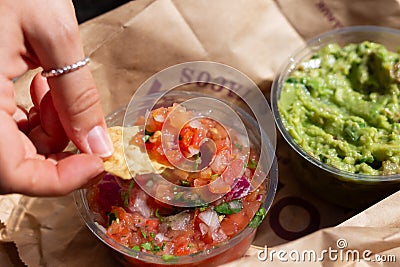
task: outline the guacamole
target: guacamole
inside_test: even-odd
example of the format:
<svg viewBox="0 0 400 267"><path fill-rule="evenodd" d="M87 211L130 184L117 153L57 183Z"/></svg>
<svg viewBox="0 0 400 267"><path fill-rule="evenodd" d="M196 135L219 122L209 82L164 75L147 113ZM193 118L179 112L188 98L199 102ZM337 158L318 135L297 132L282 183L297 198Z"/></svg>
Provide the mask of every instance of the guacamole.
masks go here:
<svg viewBox="0 0 400 267"><path fill-rule="evenodd" d="M309 59L301 64L288 78L284 83L278 104L279 111L284 125L288 132L299 145L309 154L327 164L348 172L375 175L400 174L400 109L399 105L400 91L400 54L389 51L381 44L366 41L361 43L347 45L342 47L337 44L329 44L318 51Z"/></svg>

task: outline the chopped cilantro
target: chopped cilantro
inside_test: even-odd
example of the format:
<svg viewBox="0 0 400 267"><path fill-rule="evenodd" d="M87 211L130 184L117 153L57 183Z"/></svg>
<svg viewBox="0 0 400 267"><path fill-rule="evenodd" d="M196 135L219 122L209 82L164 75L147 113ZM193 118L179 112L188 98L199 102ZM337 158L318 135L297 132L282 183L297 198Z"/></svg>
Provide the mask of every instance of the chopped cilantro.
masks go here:
<svg viewBox="0 0 400 267"><path fill-rule="evenodd" d="M152 232L149 233L150 237L154 238L155 236L156 235Z"/></svg>
<svg viewBox="0 0 400 267"><path fill-rule="evenodd" d="M121 198L123 201L123 203L124 207L128 207L129 203L129 198L135 183L132 179L129 185L128 189L126 192L125 190L121 191Z"/></svg>
<svg viewBox="0 0 400 267"><path fill-rule="evenodd" d="M200 207L199 208L200 213L201 212L205 211L208 207L209 206L205 205Z"/></svg>
<svg viewBox="0 0 400 267"><path fill-rule="evenodd" d="M143 138L143 141L146 142L147 142L154 133L155 132L150 132L146 130L145 129L145 134Z"/></svg>
<svg viewBox="0 0 400 267"><path fill-rule="evenodd" d="M142 235L146 240L147 236L146 231L145 233L142 229L141 233Z"/></svg>
<svg viewBox="0 0 400 267"><path fill-rule="evenodd" d="M238 151L242 151L243 147L242 145L238 143L234 143L234 146L240 150Z"/></svg>
<svg viewBox="0 0 400 267"><path fill-rule="evenodd" d="M219 174L217 173L213 174L210 176L211 181L212 180L213 180L219 176Z"/></svg>
<svg viewBox="0 0 400 267"><path fill-rule="evenodd" d="M162 260L167 261L173 261L178 259L180 257L173 255L165 254L161 256Z"/></svg>
<svg viewBox="0 0 400 267"><path fill-rule="evenodd" d="M162 243L161 250L164 250L166 245L166 243Z"/></svg>
<svg viewBox="0 0 400 267"><path fill-rule="evenodd" d="M147 143L146 142L150 139L150 136L148 135L144 135L143 138L143 142Z"/></svg>
<svg viewBox="0 0 400 267"><path fill-rule="evenodd" d="M144 250L151 251L153 248L153 246L151 242L148 242L141 244L141 246Z"/></svg>
<svg viewBox="0 0 400 267"><path fill-rule="evenodd" d="M155 245L153 248L153 251L156 252L160 251L160 246Z"/></svg>
<svg viewBox="0 0 400 267"><path fill-rule="evenodd" d="M164 217L159 214L159 210L158 207L155 211L155 216L159 219L161 223L164 222L165 218L164 220Z"/></svg>
<svg viewBox="0 0 400 267"><path fill-rule="evenodd" d="M190 182L186 180L180 180L180 184L183 186L190 186Z"/></svg>
<svg viewBox="0 0 400 267"><path fill-rule="evenodd" d="M225 202L215 207L214 209L218 214L222 214L227 215L237 213L242 210L243 206L242 202L238 199L239 200L234 200L229 202Z"/></svg>
<svg viewBox="0 0 400 267"><path fill-rule="evenodd" d="M112 221L116 221L118 224L119 220L118 217L118 213L116 210L116 213L110 212L107 213L108 221L108 225L110 225L114 222Z"/></svg>
<svg viewBox="0 0 400 267"><path fill-rule="evenodd" d="M178 200L182 198L183 194L183 192L178 192L175 196L175 200Z"/></svg>
<svg viewBox="0 0 400 267"><path fill-rule="evenodd" d="M136 251L140 251L140 247L137 245L136 245L132 247L132 250Z"/></svg>
<svg viewBox="0 0 400 267"><path fill-rule="evenodd" d="M195 156L195 161L194 170L197 171L199 166L199 164L201 161L200 157L200 153L197 153Z"/></svg>
<svg viewBox="0 0 400 267"><path fill-rule="evenodd" d="M247 166L249 169L256 169L257 167L257 162L253 159L251 159Z"/></svg>
<svg viewBox="0 0 400 267"><path fill-rule="evenodd" d="M253 228L257 228L262 222L265 217L267 212L266 211L264 207L261 207L257 212L248 225L248 227Z"/></svg>

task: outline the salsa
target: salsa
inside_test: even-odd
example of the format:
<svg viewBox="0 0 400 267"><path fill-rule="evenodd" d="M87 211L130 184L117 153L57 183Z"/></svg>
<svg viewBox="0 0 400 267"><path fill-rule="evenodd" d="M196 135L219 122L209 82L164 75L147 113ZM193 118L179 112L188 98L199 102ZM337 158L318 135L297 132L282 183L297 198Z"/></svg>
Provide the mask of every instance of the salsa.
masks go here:
<svg viewBox="0 0 400 267"><path fill-rule="evenodd" d="M267 189L265 183L256 188L252 188L251 181L257 167L257 154L250 148L246 156L242 151L246 151L239 139L231 129L226 129L218 123L210 119L204 118L190 119L191 113L178 104L167 108L162 107L151 111L146 127L132 137L131 142L146 148L151 160L155 161L169 167L164 170L165 178L174 184L189 187L207 186L211 193L224 193L223 197L211 203L205 205L190 207L181 207L168 205L150 196L132 179L124 179L109 173L104 173L102 179L96 184L87 189L87 197L90 208L95 217L96 221L106 229L108 235L117 242L135 251L140 251L158 255L166 262L180 256L194 254L211 248L234 237L247 227L257 228L267 214L263 206ZM190 122L181 127L178 123L179 133L179 150L183 153L176 153L176 149L162 149L162 137L161 130L172 111L178 109L179 118L174 118L173 123L180 119ZM170 162L172 156L174 162L178 162L184 158L196 161L200 156L204 138L212 140L216 146L209 165L203 167L202 162L196 162L194 171L186 171L175 167ZM154 190L160 194L166 193L161 186ZM144 124L144 118L140 118L137 124ZM173 195L178 200L184 196ZM220 182L214 183L217 178Z"/></svg>
<svg viewBox="0 0 400 267"><path fill-rule="evenodd" d="M295 141L309 154L322 162L347 172L374 175L400 174L400 92L399 88L400 80L400 57L399 53L389 51L381 44L366 41L361 43L353 43L342 47L337 44L328 44L317 52L308 60L302 63L288 78L285 82L279 99L278 106L284 126Z"/></svg>

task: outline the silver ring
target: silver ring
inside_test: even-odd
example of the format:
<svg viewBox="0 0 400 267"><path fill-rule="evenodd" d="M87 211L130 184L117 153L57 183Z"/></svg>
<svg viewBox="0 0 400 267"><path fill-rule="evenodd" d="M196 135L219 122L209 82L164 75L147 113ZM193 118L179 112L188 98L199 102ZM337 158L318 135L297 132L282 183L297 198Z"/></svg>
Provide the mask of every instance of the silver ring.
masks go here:
<svg viewBox="0 0 400 267"><path fill-rule="evenodd" d="M88 64L90 61L89 57L86 57L86 58L70 65L65 66L60 68L48 70L43 70L41 73L42 76L47 78L50 77L54 77L69 73L79 69L84 66Z"/></svg>

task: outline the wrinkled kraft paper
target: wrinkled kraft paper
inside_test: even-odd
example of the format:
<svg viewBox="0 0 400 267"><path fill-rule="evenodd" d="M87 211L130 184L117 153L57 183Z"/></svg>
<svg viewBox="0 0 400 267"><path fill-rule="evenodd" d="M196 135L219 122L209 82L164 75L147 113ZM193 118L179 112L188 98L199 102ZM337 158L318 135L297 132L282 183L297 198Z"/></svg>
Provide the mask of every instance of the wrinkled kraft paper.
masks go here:
<svg viewBox="0 0 400 267"><path fill-rule="evenodd" d="M217 1L197 0L180 1L162 0L158 1L138 0L127 4L81 25L81 33L86 53L91 59L91 68L101 95L105 114L124 106L138 87L153 74L167 67L184 62L198 60L208 60L227 64L248 75L268 97L273 78L280 66L293 51L301 47L307 39L325 31L350 25L371 24L400 28L400 4L395 0L379 1L298 0ZM277 208L276 202L287 203L279 206L278 218L267 217L260 227L253 245L242 259L225 265L232 267L271 265L276 266L374 266L385 259L384 266L397 266L392 261L400 256L400 211L397 204L400 200L400 194L396 193L366 210L358 213L326 203L304 189L296 180L296 171L291 168L286 148L278 137L279 185L277 195L270 211ZM5 225L2 230L1 240L15 242L21 259L29 266L117 266L109 250L87 230L77 212L71 195L59 198L31 198L15 195L1 197L2 212L0 218ZM36 70L21 77L16 83L16 97L18 104L27 108L32 105L28 96L29 83ZM342 255L347 251L352 255L368 254L364 259L346 258ZM315 251L316 258L296 262L296 256L314 257L310 251Z"/></svg>

